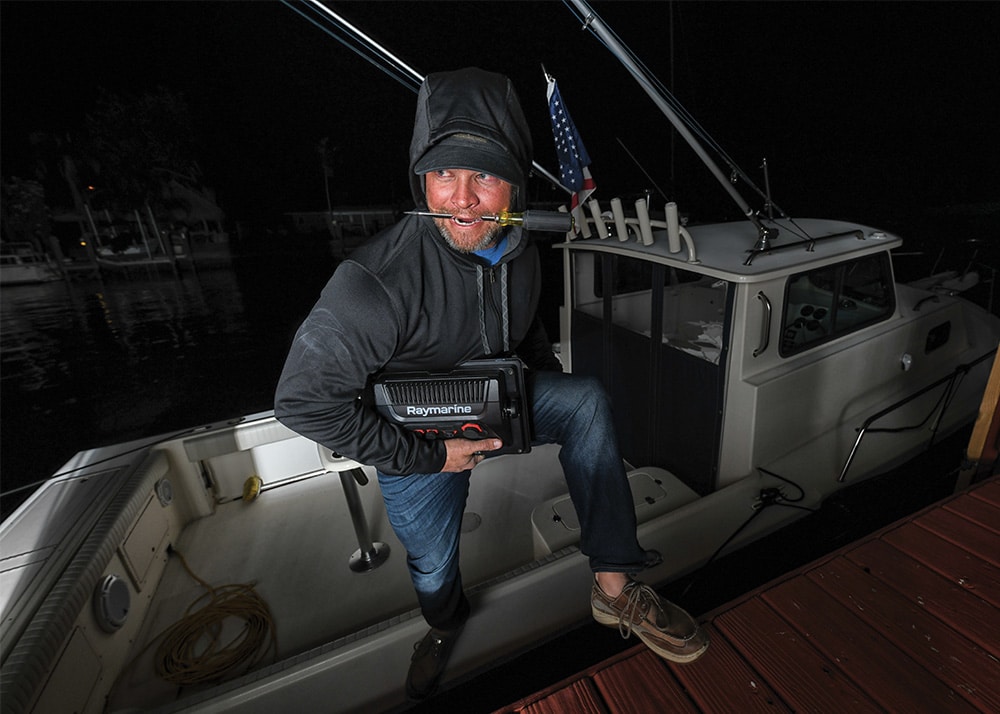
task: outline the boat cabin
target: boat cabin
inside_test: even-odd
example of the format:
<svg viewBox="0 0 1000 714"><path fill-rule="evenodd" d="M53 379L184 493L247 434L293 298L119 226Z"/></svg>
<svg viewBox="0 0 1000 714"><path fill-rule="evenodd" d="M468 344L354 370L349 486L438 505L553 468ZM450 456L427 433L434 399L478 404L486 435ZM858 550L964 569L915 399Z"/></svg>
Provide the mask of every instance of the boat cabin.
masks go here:
<svg viewBox="0 0 1000 714"><path fill-rule="evenodd" d="M624 456L632 464L654 465L669 470L702 496L764 467L794 478L780 469L823 468L834 478L846 470L856 436L868 418L908 395L909 370L930 374L963 362L974 339L956 300L895 285L890 251L903 243L898 237L866 226L827 220L783 220L770 223L776 235L761 249L756 228L749 222L716 224L679 229L684 241L672 240L666 223L651 222L645 231L638 228L642 218L616 226L606 217L593 219L596 236L562 243L566 281L561 335L564 365L572 372L600 377L612 397ZM925 424L936 408L942 389L892 410L885 422ZM859 478L875 462L860 448L850 474ZM876 448L911 452L912 439L902 436Z"/></svg>

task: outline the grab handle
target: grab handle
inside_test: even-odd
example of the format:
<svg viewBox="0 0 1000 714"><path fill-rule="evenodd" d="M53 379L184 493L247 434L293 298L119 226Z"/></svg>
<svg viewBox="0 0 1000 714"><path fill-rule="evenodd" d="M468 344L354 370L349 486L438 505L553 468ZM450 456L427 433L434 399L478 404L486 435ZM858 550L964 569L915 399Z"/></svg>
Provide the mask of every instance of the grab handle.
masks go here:
<svg viewBox="0 0 1000 714"><path fill-rule="evenodd" d="M757 357L765 351L769 344L769 338L771 323L772 306L769 300L761 290L756 296L762 303L764 310L764 317L760 342L759 347L753 351L753 357Z"/></svg>

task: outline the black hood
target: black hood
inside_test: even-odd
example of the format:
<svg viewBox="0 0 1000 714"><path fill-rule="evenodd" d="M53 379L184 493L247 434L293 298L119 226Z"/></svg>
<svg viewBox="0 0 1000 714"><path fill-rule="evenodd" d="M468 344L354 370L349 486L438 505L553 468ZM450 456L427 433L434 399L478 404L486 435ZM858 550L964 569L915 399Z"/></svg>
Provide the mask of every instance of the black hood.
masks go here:
<svg viewBox="0 0 1000 714"><path fill-rule="evenodd" d="M516 175L508 179L516 188L512 210L521 211L525 208L526 185L532 159L532 142L528 126L512 83L505 76L475 68L468 68L455 71L429 74L419 89L409 165L411 188L415 203L420 207L426 207L423 178L415 172L416 165L429 149L449 137L465 135L487 142L492 151L509 155L511 167ZM455 165L451 168L467 168Z"/></svg>

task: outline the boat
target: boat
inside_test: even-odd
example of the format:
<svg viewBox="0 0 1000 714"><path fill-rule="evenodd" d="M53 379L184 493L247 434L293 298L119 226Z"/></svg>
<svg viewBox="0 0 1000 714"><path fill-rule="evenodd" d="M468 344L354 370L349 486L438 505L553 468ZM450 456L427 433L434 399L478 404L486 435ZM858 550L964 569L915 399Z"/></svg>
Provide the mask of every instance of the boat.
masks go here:
<svg viewBox="0 0 1000 714"><path fill-rule="evenodd" d="M874 225L748 212L745 221L686 226L672 203L659 211L643 201L587 202L587 219L560 245L564 282L559 355L566 370L602 378L613 401L643 546L660 550L664 562L642 574L645 581L660 586L787 525L843 488L876 477L976 419L1000 334L1000 320L947 286L897 284L891 255L903 239ZM405 554L388 524L372 466L347 460L285 428L270 411L77 453L0 525L3 577L0 583L0 704L4 712L158 712L389 711L406 707L404 683L414 645L426 632L406 570ZM591 571L578 546L578 525L553 445L488 459L477 468L463 524L462 570L473 613L450 661L444 685L475 675L589 619ZM603 26L587 3L572 1L595 32Z"/></svg>
<svg viewBox="0 0 1000 714"><path fill-rule="evenodd" d="M57 280L61 277L58 269L47 255L38 252L31 243L23 242L4 243L0 255L0 286L35 284Z"/></svg>

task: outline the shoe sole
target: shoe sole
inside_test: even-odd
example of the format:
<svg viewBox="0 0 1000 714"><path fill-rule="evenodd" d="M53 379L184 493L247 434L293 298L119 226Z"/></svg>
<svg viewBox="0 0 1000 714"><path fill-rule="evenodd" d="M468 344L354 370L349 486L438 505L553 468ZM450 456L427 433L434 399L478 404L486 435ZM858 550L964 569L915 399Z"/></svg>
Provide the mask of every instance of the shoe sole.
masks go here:
<svg viewBox="0 0 1000 714"><path fill-rule="evenodd" d="M689 663L701 657L708 648L708 641L697 651L687 654L681 654L671 650L665 649L659 641L647 635L639 629L632 629L631 632L637 636L647 647L659 656L670 661L678 663ZM600 624L612 628L618 628L620 624L620 617L605 613L592 607L593 618Z"/></svg>

